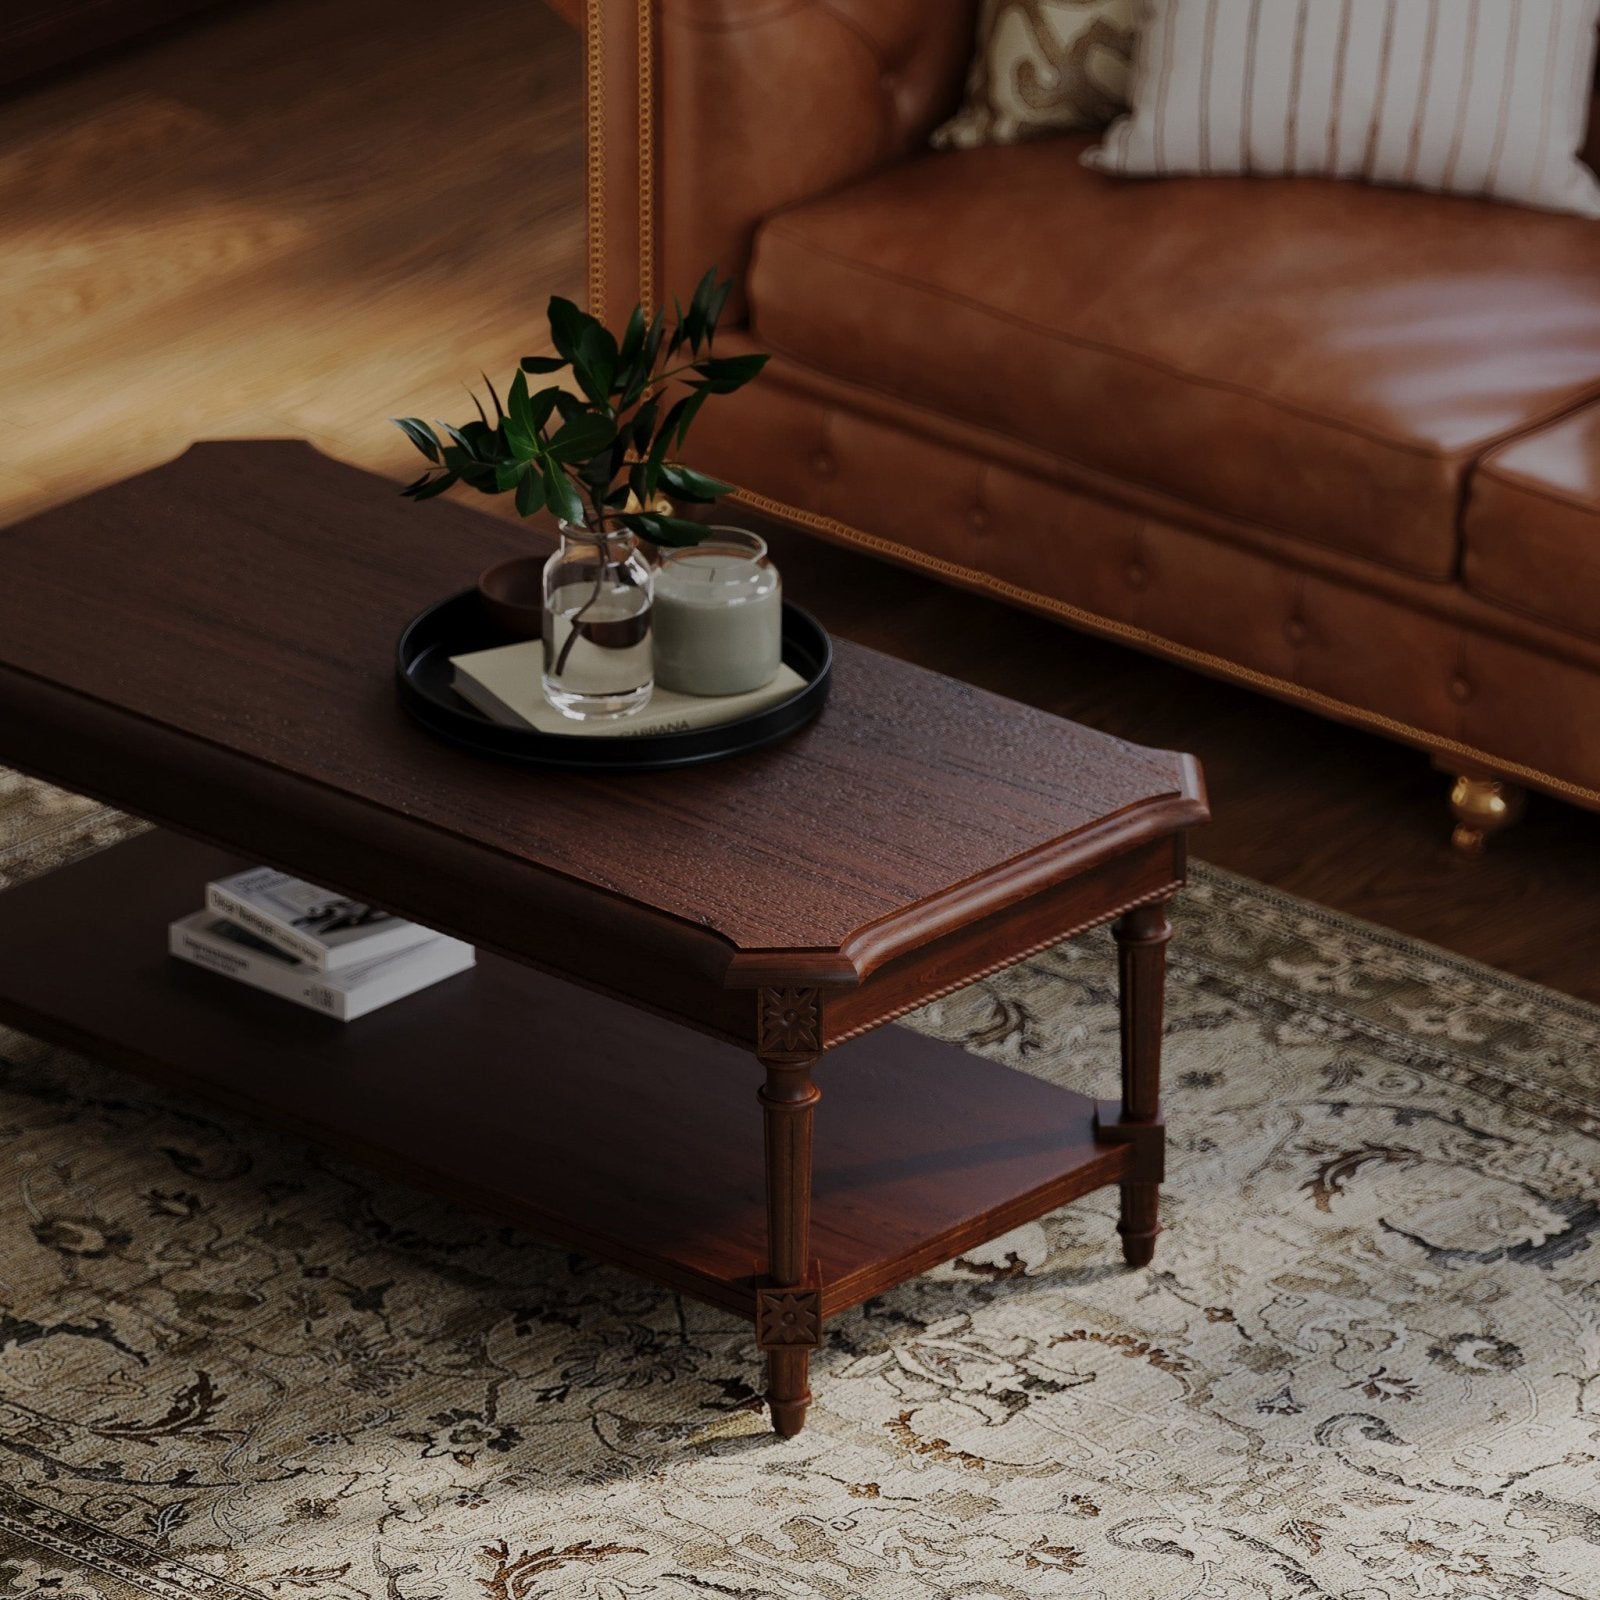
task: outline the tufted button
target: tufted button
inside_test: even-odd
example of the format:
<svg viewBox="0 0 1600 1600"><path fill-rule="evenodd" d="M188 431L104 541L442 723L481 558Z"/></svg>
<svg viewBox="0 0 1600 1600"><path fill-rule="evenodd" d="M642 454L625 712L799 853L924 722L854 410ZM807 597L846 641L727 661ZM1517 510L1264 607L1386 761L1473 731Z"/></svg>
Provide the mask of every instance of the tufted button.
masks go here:
<svg viewBox="0 0 1600 1600"><path fill-rule="evenodd" d="M1136 590L1141 590L1147 587L1150 580L1150 575L1148 569L1141 561L1136 560L1129 563L1125 569L1125 577L1129 586Z"/></svg>
<svg viewBox="0 0 1600 1600"><path fill-rule="evenodd" d="M1308 628L1304 621L1297 617L1292 617L1285 622L1283 631L1286 639L1290 645L1298 647L1304 644L1308 635Z"/></svg>
<svg viewBox="0 0 1600 1600"><path fill-rule="evenodd" d="M983 506L973 506L967 514L967 522L969 527L973 532L981 534L987 531L990 525L990 515Z"/></svg>
<svg viewBox="0 0 1600 1600"><path fill-rule="evenodd" d="M825 479L835 477L837 470L837 465L832 455L827 450L819 450L812 456L812 467L817 476Z"/></svg>
<svg viewBox="0 0 1600 1600"><path fill-rule="evenodd" d="M1473 690L1471 683L1462 676L1456 675L1449 683L1449 693L1452 700L1459 704L1464 704L1472 698Z"/></svg>

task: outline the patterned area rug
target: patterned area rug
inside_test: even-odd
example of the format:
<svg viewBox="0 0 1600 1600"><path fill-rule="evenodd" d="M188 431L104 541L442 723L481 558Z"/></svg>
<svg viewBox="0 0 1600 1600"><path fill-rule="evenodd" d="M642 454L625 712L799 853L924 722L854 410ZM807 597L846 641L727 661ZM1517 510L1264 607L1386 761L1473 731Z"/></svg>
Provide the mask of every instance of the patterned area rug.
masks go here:
<svg viewBox="0 0 1600 1600"><path fill-rule="evenodd" d="M785 1444L765 1431L750 1331L732 1319L59 1051L0 1035L0 1594L87 1600L147 1596L279 1600L813 1600L1160 1600L1600 1597L1600 1287L1596 1172L1600 1012L1202 867L1180 913L1171 996L1169 1226L1151 1271L1121 1269L1108 1195L1043 1220L833 1323L807 1432ZM1103 935L1057 949L918 1015L913 1024L1025 1069L1106 1093L1116 1053L1112 966ZM20 879L129 831L105 809L0 774L0 882Z"/></svg>

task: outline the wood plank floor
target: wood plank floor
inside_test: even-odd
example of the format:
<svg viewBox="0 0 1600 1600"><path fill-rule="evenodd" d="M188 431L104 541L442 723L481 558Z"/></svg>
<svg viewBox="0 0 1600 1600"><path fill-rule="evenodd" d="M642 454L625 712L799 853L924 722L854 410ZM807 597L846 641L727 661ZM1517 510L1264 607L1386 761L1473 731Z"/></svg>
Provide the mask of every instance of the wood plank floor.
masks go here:
<svg viewBox="0 0 1600 1600"><path fill-rule="evenodd" d="M582 280L581 62L576 36L542 6L523 0L461 0L445 10L418 0L255 0L0 100L0 518L9 520L171 457L195 437L301 434L338 457L396 476L413 464L388 415L463 410L462 379L510 372L518 355L542 348L542 302L552 290L578 295ZM1600 817L1536 799L1526 822L1473 862L1449 852L1444 778L1413 752L798 535L783 534L777 548L791 590L839 633L1140 741L1193 749L1206 761L1218 821L1196 841L1203 859L1599 1002Z"/></svg>
<svg viewBox="0 0 1600 1600"><path fill-rule="evenodd" d="M466 405L462 380L515 365L551 291L582 292L581 46L572 30L533 0L467 0L448 8L412 0L255 0L8 97L0 109L0 512L63 498L170 457L195 437L298 433L347 458L401 470L407 447L385 419L393 414L454 412Z"/></svg>

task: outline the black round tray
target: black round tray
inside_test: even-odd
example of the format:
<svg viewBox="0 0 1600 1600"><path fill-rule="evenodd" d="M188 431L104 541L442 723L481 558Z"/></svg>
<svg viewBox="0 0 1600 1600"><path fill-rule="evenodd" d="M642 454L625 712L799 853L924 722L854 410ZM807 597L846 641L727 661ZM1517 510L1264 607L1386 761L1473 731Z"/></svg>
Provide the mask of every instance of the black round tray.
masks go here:
<svg viewBox="0 0 1600 1600"><path fill-rule="evenodd" d="M404 710L435 735L476 753L539 768L586 771L633 772L701 764L765 747L797 731L820 711L829 693L833 650L827 633L808 612L784 602L782 660L807 682L789 698L758 713L709 729L647 736L559 735L494 723L453 691L450 657L515 642L489 619L474 588L432 605L409 623L398 641L396 673L399 696Z"/></svg>

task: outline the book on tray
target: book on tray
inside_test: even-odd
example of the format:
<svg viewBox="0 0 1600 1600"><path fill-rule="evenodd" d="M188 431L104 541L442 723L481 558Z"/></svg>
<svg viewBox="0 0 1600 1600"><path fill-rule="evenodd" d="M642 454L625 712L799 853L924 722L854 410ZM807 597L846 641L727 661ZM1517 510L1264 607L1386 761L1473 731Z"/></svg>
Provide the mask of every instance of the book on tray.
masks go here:
<svg viewBox="0 0 1600 1600"><path fill-rule="evenodd" d="M545 698L541 686L543 647L538 639L451 657L453 689L493 722L557 735L635 737L697 730L721 725L769 708L805 689L805 680L792 668L784 664L775 678L761 688L741 694L711 697L682 694L656 686L646 707L621 725L614 721L576 722L555 709Z"/></svg>
<svg viewBox="0 0 1600 1600"><path fill-rule="evenodd" d="M179 959L348 1022L473 967L476 951L468 944L263 866L208 884L204 908L169 925L169 952Z"/></svg>

